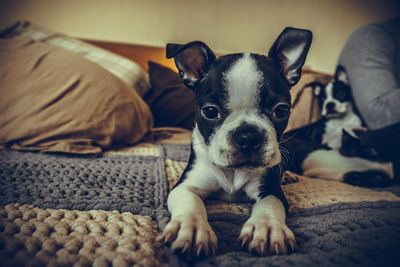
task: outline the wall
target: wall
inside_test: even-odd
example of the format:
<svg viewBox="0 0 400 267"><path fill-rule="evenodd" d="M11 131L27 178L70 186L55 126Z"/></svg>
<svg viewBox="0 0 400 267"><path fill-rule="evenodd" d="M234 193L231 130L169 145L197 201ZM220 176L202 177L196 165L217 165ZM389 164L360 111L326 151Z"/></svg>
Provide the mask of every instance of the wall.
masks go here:
<svg viewBox="0 0 400 267"><path fill-rule="evenodd" d="M266 53L274 39L286 25L311 29L314 34L314 41L306 64L313 69L330 73L334 71L339 53L351 31L360 24L392 17L400 14L400 1L392 0L251 0L244 1L226 0L203 0L197 1L183 0L47 0L0 0L0 25L10 23L18 19L29 20L76 37L160 46L164 46L168 42L186 42L197 39L206 42L215 52L222 53L246 51Z"/></svg>

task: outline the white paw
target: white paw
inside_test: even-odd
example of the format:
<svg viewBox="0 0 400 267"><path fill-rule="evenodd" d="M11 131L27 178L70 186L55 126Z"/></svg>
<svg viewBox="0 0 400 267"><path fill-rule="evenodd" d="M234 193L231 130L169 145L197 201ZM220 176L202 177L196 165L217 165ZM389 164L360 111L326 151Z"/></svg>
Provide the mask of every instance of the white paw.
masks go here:
<svg viewBox="0 0 400 267"><path fill-rule="evenodd" d="M284 224L275 219L270 219L262 217L257 217L255 218L249 218L243 226L239 238L242 247L247 245L249 252L255 252L261 256L268 255L282 255L290 253L294 251L296 242L293 232Z"/></svg>
<svg viewBox="0 0 400 267"><path fill-rule="evenodd" d="M176 253L185 254L188 258L206 256L210 254L215 255L217 247L217 239L216 235L207 221L203 219L196 218L196 215L187 215L173 218L167 225L161 237L167 245L171 245L171 249Z"/></svg>

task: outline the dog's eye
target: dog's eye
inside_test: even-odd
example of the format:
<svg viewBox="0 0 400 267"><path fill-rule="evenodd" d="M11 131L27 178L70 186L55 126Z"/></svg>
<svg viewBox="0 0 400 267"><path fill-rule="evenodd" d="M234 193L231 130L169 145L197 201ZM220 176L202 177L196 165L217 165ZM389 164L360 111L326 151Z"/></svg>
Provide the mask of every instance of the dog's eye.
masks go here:
<svg viewBox="0 0 400 267"><path fill-rule="evenodd" d="M282 119L288 117L290 112L290 106L288 104L282 103L281 104L277 104L273 109L272 114L274 118L278 119Z"/></svg>
<svg viewBox="0 0 400 267"><path fill-rule="evenodd" d="M202 116L209 120L217 120L221 118L221 116L218 110L215 106L206 106L202 108L201 111Z"/></svg>

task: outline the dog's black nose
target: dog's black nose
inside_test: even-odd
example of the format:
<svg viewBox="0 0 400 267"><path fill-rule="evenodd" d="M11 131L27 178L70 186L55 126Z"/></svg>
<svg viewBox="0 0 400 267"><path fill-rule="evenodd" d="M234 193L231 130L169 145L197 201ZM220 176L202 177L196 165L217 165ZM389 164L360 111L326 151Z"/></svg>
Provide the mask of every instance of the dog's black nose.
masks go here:
<svg viewBox="0 0 400 267"><path fill-rule="evenodd" d="M334 113L336 105L334 104L336 103L330 102L326 104L326 109L328 113Z"/></svg>
<svg viewBox="0 0 400 267"><path fill-rule="evenodd" d="M266 137L265 136L257 127L253 126L246 125L238 128L232 135L233 144L234 144L236 148L240 150L242 152L248 154L254 152L259 149L264 142Z"/></svg>

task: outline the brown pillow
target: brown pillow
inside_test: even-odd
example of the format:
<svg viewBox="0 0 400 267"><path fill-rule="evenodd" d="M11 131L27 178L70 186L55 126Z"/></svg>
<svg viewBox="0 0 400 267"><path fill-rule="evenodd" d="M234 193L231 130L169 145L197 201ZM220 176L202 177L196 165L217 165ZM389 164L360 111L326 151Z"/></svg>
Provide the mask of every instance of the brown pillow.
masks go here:
<svg viewBox="0 0 400 267"><path fill-rule="evenodd" d="M194 92L184 86L176 72L169 68L158 64L154 62L150 61L148 63L151 88L149 92L145 97L145 99L149 105L154 117L154 123L156 127L165 126L181 127L189 129L192 129L194 125L195 111L195 105Z"/></svg>
<svg viewBox="0 0 400 267"><path fill-rule="evenodd" d="M152 128L152 118L149 108L136 92L119 79L96 64L87 60L76 54L48 44L38 42L25 38L15 38L13 39L0 39L0 148L8 148L22 150L32 150L48 152L62 152L82 154L99 154L106 148L116 145L132 144L139 141Z"/></svg>

